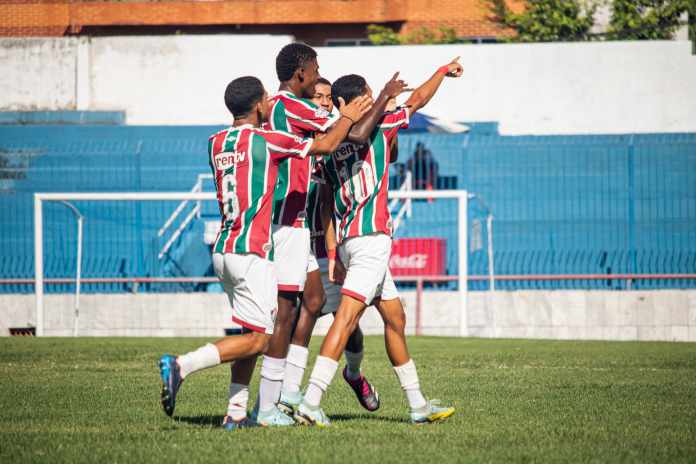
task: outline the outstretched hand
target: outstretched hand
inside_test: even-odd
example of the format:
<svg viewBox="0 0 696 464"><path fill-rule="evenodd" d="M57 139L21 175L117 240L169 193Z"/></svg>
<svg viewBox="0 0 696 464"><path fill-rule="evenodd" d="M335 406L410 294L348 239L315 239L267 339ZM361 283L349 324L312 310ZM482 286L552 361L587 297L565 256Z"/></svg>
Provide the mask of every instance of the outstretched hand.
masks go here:
<svg viewBox="0 0 696 464"><path fill-rule="evenodd" d="M353 99L350 103L346 104L344 99L341 97L338 98L339 102L339 111L341 115L349 119L354 123L361 119L372 107L373 101L371 97L364 95L363 96L359 96Z"/></svg>
<svg viewBox="0 0 696 464"><path fill-rule="evenodd" d="M451 77L456 78L461 77L463 73L463 66L459 63L460 57L459 55L446 65L448 67L448 71L446 74L447 77Z"/></svg>
<svg viewBox="0 0 696 464"><path fill-rule="evenodd" d="M398 96L402 93L408 90L407 87L407 83L399 78L400 72L397 71L394 75L385 85L383 91L389 99L394 98Z"/></svg>

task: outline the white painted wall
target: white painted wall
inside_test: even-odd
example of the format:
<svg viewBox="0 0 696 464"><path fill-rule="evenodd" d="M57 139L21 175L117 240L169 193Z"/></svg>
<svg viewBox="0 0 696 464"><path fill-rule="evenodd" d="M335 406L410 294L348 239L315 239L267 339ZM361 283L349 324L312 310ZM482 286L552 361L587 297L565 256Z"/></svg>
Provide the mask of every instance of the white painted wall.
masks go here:
<svg viewBox="0 0 696 464"><path fill-rule="evenodd" d="M126 109L128 124L225 124L231 120L223 99L225 88L231 79L244 75L255 75L261 77L269 88L275 89L277 85L274 81L275 55L280 48L292 40L286 36L175 36L171 37L128 37L92 39L91 61L91 109Z"/></svg>
<svg viewBox="0 0 696 464"><path fill-rule="evenodd" d="M459 55L466 71L462 80L446 82L425 112L452 120L499 121L502 134L582 134L696 131L696 56L691 55L691 43L684 41L471 45L335 48L318 48L321 72L331 80L347 73L363 73L376 90L398 69L413 86L425 80L438 66ZM276 53L291 38L282 36L214 36L121 37L93 38L88 41L89 53L77 52L78 39L25 39L25 44L15 39L0 39L0 54L3 72L0 78L0 109L73 109L77 101L82 110L126 110L128 124L223 124L230 121L222 100L225 86L232 78L248 74L258 75L270 91L277 88L274 66Z"/></svg>
<svg viewBox="0 0 696 464"><path fill-rule="evenodd" d="M667 290L661 291L578 291L561 291L470 292L467 310L468 335L475 337L555 339L696 341L696 291ZM86 294L82 296L79 332L81 336L200 336L219 337L229 322L229 304L224 294ZM425 292L423 298L422 333L426 335L457 336L459 328L458 296L456 292ZM8 335L8 327L27 327L35 321L33 295L15 295L1 294L0 299L0 336ZM45 298L46 336L72 336L74 295L48 294ZM361 326L366 334L383 334L383 324L375 308L369 308L361 320ZM415 292L404 292L402 296L407 310L407 334L415 333ZM332 320L330 315L319 320L314 334L325 334Z"/></svg>
<svg viewBox="0 0 696 464"><path fill-rule="evenodd" d="M75 109L76 97L76 79L77 43L76 39L7 39L0 39L0 111L29 111L39 109Z"/></svg>

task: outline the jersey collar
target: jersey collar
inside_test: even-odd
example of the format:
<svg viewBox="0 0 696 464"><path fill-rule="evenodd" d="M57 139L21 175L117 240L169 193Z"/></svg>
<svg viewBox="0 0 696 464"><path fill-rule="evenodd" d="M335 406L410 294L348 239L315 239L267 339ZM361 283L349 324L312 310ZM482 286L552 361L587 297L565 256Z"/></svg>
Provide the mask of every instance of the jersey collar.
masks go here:
<svg viewBox="0 0 696 464"><path fill-rule="evenodd" d="M232 126L232 130L238 131L244 129L252 129L255 127L251 124L249 123L238 126Z"/></svg>
<svg viewBox="0 0 696 464"><path fill-rule="evenodd" d="M301 98L297 96L292 92L287 90L281 90L277 93L280 94L281 94L287 97L296 98Z"/></svg>

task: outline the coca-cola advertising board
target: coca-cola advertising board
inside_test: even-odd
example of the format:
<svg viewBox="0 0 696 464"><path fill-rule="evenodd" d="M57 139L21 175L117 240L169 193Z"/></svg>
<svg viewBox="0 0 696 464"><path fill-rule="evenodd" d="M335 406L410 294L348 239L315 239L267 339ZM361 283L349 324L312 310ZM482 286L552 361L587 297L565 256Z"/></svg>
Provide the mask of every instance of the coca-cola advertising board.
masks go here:
<svg viewBox="0 0 696 464"><path fill-rule="evenodd" d="M446 264L446 244L445 239L439 238L402 238L393 240L392 247L392 251L389 264L393 276L410 276L441 275L445 274Z"/></svg>

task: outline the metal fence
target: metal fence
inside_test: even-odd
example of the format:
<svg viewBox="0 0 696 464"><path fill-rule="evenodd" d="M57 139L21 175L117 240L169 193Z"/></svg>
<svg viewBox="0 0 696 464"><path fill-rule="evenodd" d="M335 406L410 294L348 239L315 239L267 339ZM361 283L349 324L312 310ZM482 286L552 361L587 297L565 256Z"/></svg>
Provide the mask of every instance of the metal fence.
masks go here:
<svg viewBox="0 0 696 464"><path fill-rule="evenodd" d="M694 279L616 279L617 274L680 274L696 272L696 134L648 134L644 135L508 137L498 135L494 124L472 124L468 134L450 135L421 133L400 135L398 161L391 167L390 184L395 189L410 171L416 189L465 189L475 195L469 203L469 271L474 277L488 274L488 215L493 214L494 267L497 275L539 276L598 275L607 279L558 278L499 279L497 289L553 288L695 288ZM0 278L29 278L33 277L32 193L39 192L189 191L200 173L207 172L206 139L219 127L42 126L5 126L0 128ZM176 205L85 205L84 277L163 275L152 256L157 245L152 240ZM75 244L74 219L68 209L55 205L46 209L46 277L64 277L74 274ZM402 222L400 237L439 236L453 216L446 201L413 201L413 215ZM447 236L447 274L456 275L457 237ZM131 291L127 284L95 284L84 291ZM0 285L0 292L31 292L32 285ZM488 290L488 281L475 279L468 285L471 290ZM69 284L51 284L47 291L71 291Z"/></svg>

